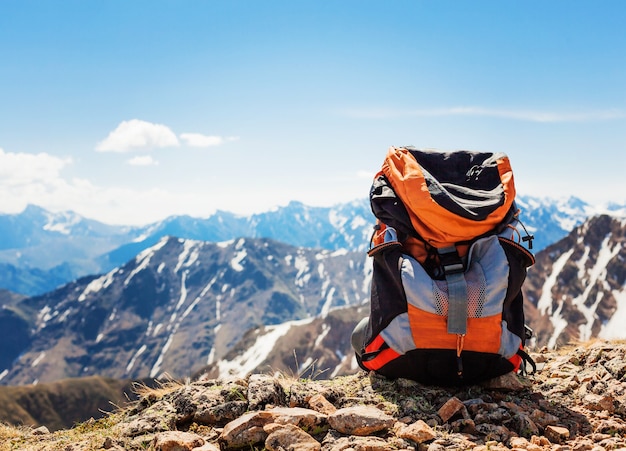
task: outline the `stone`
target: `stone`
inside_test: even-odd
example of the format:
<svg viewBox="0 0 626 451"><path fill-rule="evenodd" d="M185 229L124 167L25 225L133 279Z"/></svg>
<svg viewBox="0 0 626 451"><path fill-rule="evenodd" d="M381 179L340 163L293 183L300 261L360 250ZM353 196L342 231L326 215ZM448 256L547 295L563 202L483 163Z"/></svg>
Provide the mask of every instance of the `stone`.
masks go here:
<svg viewBox="0 0 626 451"><path fill-rule="evenodd" d="M584 396L583 401L585 407L590 410L595 411L600 411L605 410L610 413L613 413L615 409L614 406L614 398L611 396L605 396L591 393Z"/></svg>
<svg viewBox="0 0 626 451"><path fill-rule="evenodd" d="M514 429L516 433L523 437L528 438L532 437L534 435L539 435L540 431L536 423L532 420L530 416L524 413L517 413L513 418Z"/></svg>
<svg viewBox="0 0 626 451"><path fill-rule="evenodd" d="M484 388L487 388L492 390L513 391L520 391L525 389L529 387L529 383L524 383L514 372L510 372L495 378L486 381L481 384Z"/></svg>
<svg viewBox="0 0 626 451"><path fill-rule="evenodd" d="M562 443L569 438L570 434L568 429L564 427L551 425L545 428L544 434L547 439L552 443L558 444Z"/></svg>
<svg viewBox="0 0 626 451"><path fill-rule="evenodd" d="M152 449L155 451L190 451L205 444L205 440L196 434L179 431L167 431L165 432L160 432L155 435L152 444Z"/></svg>
<svg viewBox="0 0 626 451"><path fill-rule="evenodd" d="M45 426L40 426L35 429L32 432L33 435L45 435L50 433L49 429Z"/></svg>
<svg viewBox="0 0 626 451"><path fill-rule="evenodd" d="M477 424L476 427L477 432L484 435L489 438L496 440L500 442L504 442L508 440L512 435L510 430L505 426L494 424L486 423L481 424Z"/></svg>
<svg viewBox="0 0 626 451"><path fill-rule="evenodd" d="M535 409L530 413L530 419L536 424L537 424L543 428L547 427L549 425L555 425L559 422L559 418L551 414L541 411L543 410Z"/></svg>
<svg viewBox="0 0 626 451"><path fill-rule="evenodd" d="M270 413L262 411L255 411L244 415L226 424L222 432L218 438L218 442L225 447L230 447L234 448L247 446L265 441L267 434L262 427L274 421Z"/></svg>
<svg viewBox="0 0 626 451"><path fill-rule="evenodd" d="M315 394L309 399L308 403L311 408L323 414L330 415L336 412L337 408L331 403L321 394Z"/></svg>
<svg viewBox="0 0 626 451"><path fill-rule="evenodd" d="M398 447L394 443L389 443L382 438L373 436L366 437L354 436L335 438L327 441L326 438L323 445L324 451L398 451Z"/></svg>
<svg viewBox="0 0 626 451"><path fill-rule="evenodd" d="M142 411L141 416L133 418L128 423L121 423L116 427L122 435L129 437L136 437L148 434L167 431L176 430L176 425L177 415L175 409L171 404L163 402L159 402Z"/></svg>
<svg viewBox="0 0 626 451"><path fill-rule="evenodd" d="M386 414L379 409L369 406L355 406L339 409L333 414L328 417L329 424L334 429L344 434L363 436L391 428L395 422L394 418Z"/></svg>
<svg viewBox="0 0 626 451"><path fill-rule="evenodd" d="M286 400L286 395L282 386L274 377L262 374L254 374L250 376L248 383L248 406L250 410L257 410L262 409L269 405L284 405Z"/></svg>
<svg viewBox="0 0 626 451"><path fill-rule="evenodd" d="M206 442L205 444L199 447L193 448L193 451L221 451L219 447L213 444ZM122 450L120 451L125 451L123 450Z"/></svg>
<svg viewBox="0 0 626 451"><path fill-rule="evenodd" d="M328 428L328 416L312 409L298 408L277 407L264 411L272 415L273 422L280 424L291 424L308 431L316 431L313 433L318 433Z"/></svg>
<svg viewBox="0 0 626 451"><path fill-rule="evenodd" d="M474 435L478 433L476 428L476 424L474 420L462 418L454 421L450 424L452 431L461 433L466 434Z"/></svg>
<svg viewBox="0 0 626 451"><path fill-rule="evenodd" d="M464 414L463 417L470 417L465 406L458 398L452 397L438 410L438 414L444 423L458 413Z"/></svg>
<svg viewBox="0 0 626 451"><path fill-rule="evenodd" d="M266 428L266 432L270 429L271 431L265 441L265 448L270 451L321 451L321 444L310 435L298 427L292 424L286 424L279 428Z"/></svg>
<svg viewBox="0 0 626 451"><path fill-rule="evenodd" d="M530 440L531 444L542 447L551 445L551 443L549 439L543 436L532 436Z"/></svg>
<svg viewBox="0 0 626 451"><path fill-rule="evenodd" d="M407 439L419 444L433 440L436 436L435 431L427 424L423 420L419 420L407 426L401 427L396 434L399 438Z"/></svg>
<svg viewBox="0 0 626 451"><path fill-rule="evenodd" d="M527 449L530 444L530 443L526 438L522 437L513 437L509 440L509 444L510 448L515 449Z"/></svg>

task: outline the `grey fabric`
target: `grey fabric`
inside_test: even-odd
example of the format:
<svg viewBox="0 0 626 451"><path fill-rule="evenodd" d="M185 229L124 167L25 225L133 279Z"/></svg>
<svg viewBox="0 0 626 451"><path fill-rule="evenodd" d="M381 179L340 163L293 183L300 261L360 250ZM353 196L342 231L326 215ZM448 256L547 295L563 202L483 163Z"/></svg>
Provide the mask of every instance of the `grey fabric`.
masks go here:
<svg viewBox="0 0 626 451"><path fill-rule="evenodd" d="M501 312L508 286L509 268L508 261L496 235L478 240L473 244L468 254L468 260L466 272L462 275L467 285L467 296L470 308L468 313L468 317L484 317L496 315ZM401 265L401 277L408 303L415 307L428 312L440 315L448 315L449 293L449 288L445 282L431 279L418 261L408 255L404 255Z"/></svg>
<svg viewBox="0 0 626 451"><path fill-rule="evenodd" d="M403 354L416 348L415 344L413 340L409 320L408 313L404 313L394 318L391 322L381 333L381 335L390 348L399 353Z"/></svg>
<svg viewBox="0 0 626 451"><path fill-rule="evenodd" d="M356 354L360 357L363 352L365 335L367 326L369 321L369 317L365 317L356 325L351 335L351 344Z"/></svg>
<svg viewBox="0 0 626 451"><path fill-rule="evenodd" d="M455 273L453 274L446 274L446 280L448 287L448 300L449 304L448 309L447 330L449 334L465 335L467 331L468 301L468 294L467 283L463 273Z"/></svg>
<svg viewBox="0 0 626 451"><path fill-rule="evenodd" d="M515 355L520 348L521 344L521 338L516 335L509 330L506 321L502 321L502 328L501 343L500 348L498 353L504 357L508 359Z"/></svg>

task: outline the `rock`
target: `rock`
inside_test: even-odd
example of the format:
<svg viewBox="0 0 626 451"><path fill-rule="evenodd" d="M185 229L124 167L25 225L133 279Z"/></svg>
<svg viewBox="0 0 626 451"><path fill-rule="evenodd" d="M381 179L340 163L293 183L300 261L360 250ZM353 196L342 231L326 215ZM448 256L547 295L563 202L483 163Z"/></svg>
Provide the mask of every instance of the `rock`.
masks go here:
<svg viewBox="0 0 626 451"><path fill-rule="evenodd" d="M522 437L512 437L509 441L509 445L511 449L528 449L529 445L531 445L529 441L526 438Z"/></svg>
<svg viewBox="0 0 626 451"><path fill-rule="evenodd" d="M467 419L463 418L458 420L453 421L450 425L451 429L455 432L459 432L461 433L474 435L478 433L475 421L471 419Z"/></svg>
<svg viewBox="0 0 626 451"><path fill-rule="evenodd" d="M337 410L335 406L327 400L324 396L320 394L316 394L311 397L308 402L311 408L319 412L329 415L333 414Z"/></svg>
<svg viewBox="0 0 626 451"><path fill-rule="evenodd" d="M262 427L273 421L273 417L270 413L262 411L254 411L246 414L237 419L230 422L225 426L218 439L220 445L233 448L247 446L265 441L267 434Z"/></svg>
<svg viewBox="0 0 626 451"><path fill-rule="evenodd" d="M496 440L500 442L504 442L508 440L511 436L511 431L505 426L500 425L496 424L486 423L481 424L477 424L476 427L477 432L488 437Z"/></svg>
<svg viewBox="0 0 626 451"><path fill-rule="evenodd" d="M491 379L481 384L483 387L494 390L511 391L520 391L525 389L529 387L529 383L524 383L515 373L511 372L501 376Z"/></svg>
<svg viewBox="0 0 626 451"><path fill-rule="evenodd" d="M623 357L616 357L610 360L603 365L612 375L615 379L622 380L626 379L626 361Z"/></svg>
<svg viewBox="0 0 626 451"><path fill-rule="evenodd" d="M270 451L321 451L321 444L308 434L298 427L292 424L286 424L276 428L271 428L271 431L266 430L269 434L265 441L265 448Z"/></svg>
<svg viewBox="0 0 626 451"><path fill-rule="evenodd" d="M162 432L156 434L152 442L152 448L155 451L190 451L205 444L205 440L201 437L192 433L177 431L168 431Z"/></svg>
<svg viewBox="0 0 626 451"><path fill-rule="evenodd" d="M513 420L514 429L516 433L523 437L528 438L532 437L534 435L539 435L540 432L538 427L535 423L530 416L524 413L518 413L514 415Z"/></svg>
<svg viewBox="0 0 626 451"><path fill-rule="evenodd" d="M531 444L542 447L551 445L551 443L549 439L543 436L532 436L530 440Z"/></svg>
<svg viewBox="0 0 626 451"><path fill-rule="evenodd" d="M433 440L436 436L435 431L427 424L423 420L419 420L407 426L400 428L396 435L401 438L410 440L419 444Z"/></svg>
<svg viewBox="0 0 626 451"><path fill-rule="evenodd" d="M534 409L530 414L530 418L533 422L537 424L543 428L547 427L549 425L555 425L559 422L559 418L553 415L538 409Z"/></svg>
<svg viewBox="0 0 626 451"><path fill-rule="evenodd" d="M344 434L363 436L387 429L393 426L395 422L394 418L386 414L377 408L369 406L356 406L354 407L348 407L340 409L328 417L329 423L332 428Z"/></svg>
<svg viewBox="0 0 626 451"><path fill-rule="evenodd" d="M318 432L328 428L328 416L312 409L298 408L277 407L267 410L266 412L272 415L273 422L280 424L291 424L305 430Z"/></svg>
<svg viewBox="0 0 626 451"><path fill-rule="evenodd" d="M206 442L205 444L199 447L194 448L193 451L221 451L219 447L213 444ZM119 450L122 451L126 451L124 450Z"/></svg>
<svg viewBox="0 0 626 451"><path fill-rule="evenodd" d="M127 422L118 424L116 428L121 435L129 437L136 437L148 434L166 431L175 430L176 426L177 415L174 407L170 404L164 401L160 401L141 412L140 415L134 417Z"/></svg>
<svg viewBox="0 0 626 451"><path fill-rule="evenodd" d="M462 413L464 417L470 417L465 406L458 398L452 397L438 410L438 414L444 423L458 413Z"/></svg>
<svg viewBox="0 0 626 451"><path fill-rule="evenodd" d="M256 410L264 408L269 405L273 405L276 406L285 404L286 396L281 384L273 377L271 376L260 374L254 374L250 376L248 383L248 404L250 410Z"/></svg>
<svg viewBox="0 0 626 451"><path fill-rule="evenodd" d="M583 401L586 408L593 411L600 411L605 410L610 413L614 413L614 398L611 396L604 396L596 394L591 393L584 396Z"/></svg>
<svg viewBox="0 0 626 451"><path fill-rule="evenodd" d="M389 443L382 438L372 436L368 437L351 436L349 437L332 438L331 440L326 440L322 443L323 451L398 451L398 447L394 443Z"/></svg>
<svg viewBox="0 0 626 451"><path fill-rule="evenodd" d="M570 434L568 429L564 427L550 425L545 428L544 434L547 439L551 442L557 444L562 443L569 438Z"/></svg>
<svg viewBox="0 0 626 451"><path fill-rule="evenodd" d="M45 435L50 433L49 429L45 426L40 426L35 429L32 432L33 435Z"/></svg>

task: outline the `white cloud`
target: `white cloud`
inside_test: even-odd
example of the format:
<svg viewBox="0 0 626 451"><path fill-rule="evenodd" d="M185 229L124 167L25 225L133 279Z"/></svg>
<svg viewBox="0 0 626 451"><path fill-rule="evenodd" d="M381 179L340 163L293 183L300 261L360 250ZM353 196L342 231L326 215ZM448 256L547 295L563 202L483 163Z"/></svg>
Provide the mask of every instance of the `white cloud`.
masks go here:
<svg viewBox="0 0 626 451"><path fill-rule="evenodd" d="M228 137L214 136L204 135L197 133L182 133L179 138L184 141L187 146L194 147L202 147L202 148L220 145L230 141L234 141L238 139L237 137Z"/></svg>
<svg viewBox="0 0 626 451"><path fill-rule="evenodd" d="M67 165L72 163L71 158L60 158L44 153L35 154L6 152L0 147L0 184L3 186L21 186L33 184L49 184L58 181L61 170Z"/></svg>
<svg viewBox="0 0 626 451"><path fill-rule="evenodd" d="M179 142L176 136L169 127L161 124L156 124L136 119L122 122L102 141L97 146L95 150L105 152L127 152L140 149L147 149L165 147L172 147L179 146Z"/></svg>
<svg viewBox="0 0 626 451"><path fill-rule="evenodd" d="M134 157L127 161L128 164L134 166L149 166L158 165L158 161L154 160L151 155L146 155L144 156L138 156Z"/></svg>
<svg viewBox="0 0 626 451"><path fill-rule="evenodd" d="M489 108L470 106L448 107L420 109L402 109L384 108L352 109L344 110L343 114L350 117L376 119L400 117L432 117L455 116L475 116L499 118L546 123L599 121L626 118L626 112L616 109L576 112L541 111L533 110L521 110Z"/></svg>

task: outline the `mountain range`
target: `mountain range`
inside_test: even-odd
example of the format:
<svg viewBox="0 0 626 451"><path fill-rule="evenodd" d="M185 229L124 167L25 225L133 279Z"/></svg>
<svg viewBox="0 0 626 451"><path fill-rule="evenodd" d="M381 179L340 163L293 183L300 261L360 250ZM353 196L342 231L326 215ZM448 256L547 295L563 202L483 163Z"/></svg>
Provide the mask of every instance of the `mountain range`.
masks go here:
<svg viewBox="0 0 626 451"><path fill-rule="evenodd" d="M0 290L0 327L7 338L0 343L0 383L12 385L54 381L62 378L97 375L122 379L165 376L182 377L203 373L219 376L271 369L297 374L322 372L329 376L356 372L348 337L355 323L366 315L371 266L365 252L296 246L268 238L241 238L215 242L165 235L122 265L102 274L84 276L43 294L29 297ZM535 332L535 345L559 346L573 340L619 336L619 325L624 323L626 266L623 246L626 222L616 213L588 217L562 238L537 253L537 264L530 269L525 287L528 321ZM519 202L522 210L537 215L525 224L539 237L542 230L535 221L550 217L562 227L574 225L587 206L571 199L566 205L572 210L555 209L547 216L549 202L535 204ZM347 222L343 216L341 234L365 237L365 227L358 218ZM301 213L307 209L301 205L290 205ZM300 215L301 224L311 216Z"/></svg>
<svg viewBox="0 0 626 451"><path fill-rule="evenodd" d="M241 239L218 243L166 237L143 252L127 263L103 275L85 277L46 294L24 299L0 310L0 325L9 339L0 342L0 381L9 384L26 384L94 374L117 378L157 377L167 373L177 377L186 376L222 358L250 329L327 315L332 308L363 303L367 298L370 273L365 254L358 252L318 250L294 246L267 239Z"/></svg>
<svg viewBox="0 0 626 451"><path fill-rule="evenodd" d="M218 242L240 238L269 238L296 246L333 250L366 251L375 221L366 198L330 207L312 207L296 202L267 212L245 216L219 211L205 219L177 215L142 227L108 225L82 217L72 212L53 213L31 205L19 214L0 214L0 288L30 296L42 294L84 276L106 273L124 264L166 236L203 241ZM624 205L593 206L576 198L560 199L544 199L518 195L517 203L521 211L521 218L527 228L535 234L534 248L536 252L559 240L589 216L602 212L616 213L626 211Z"/></svg>

